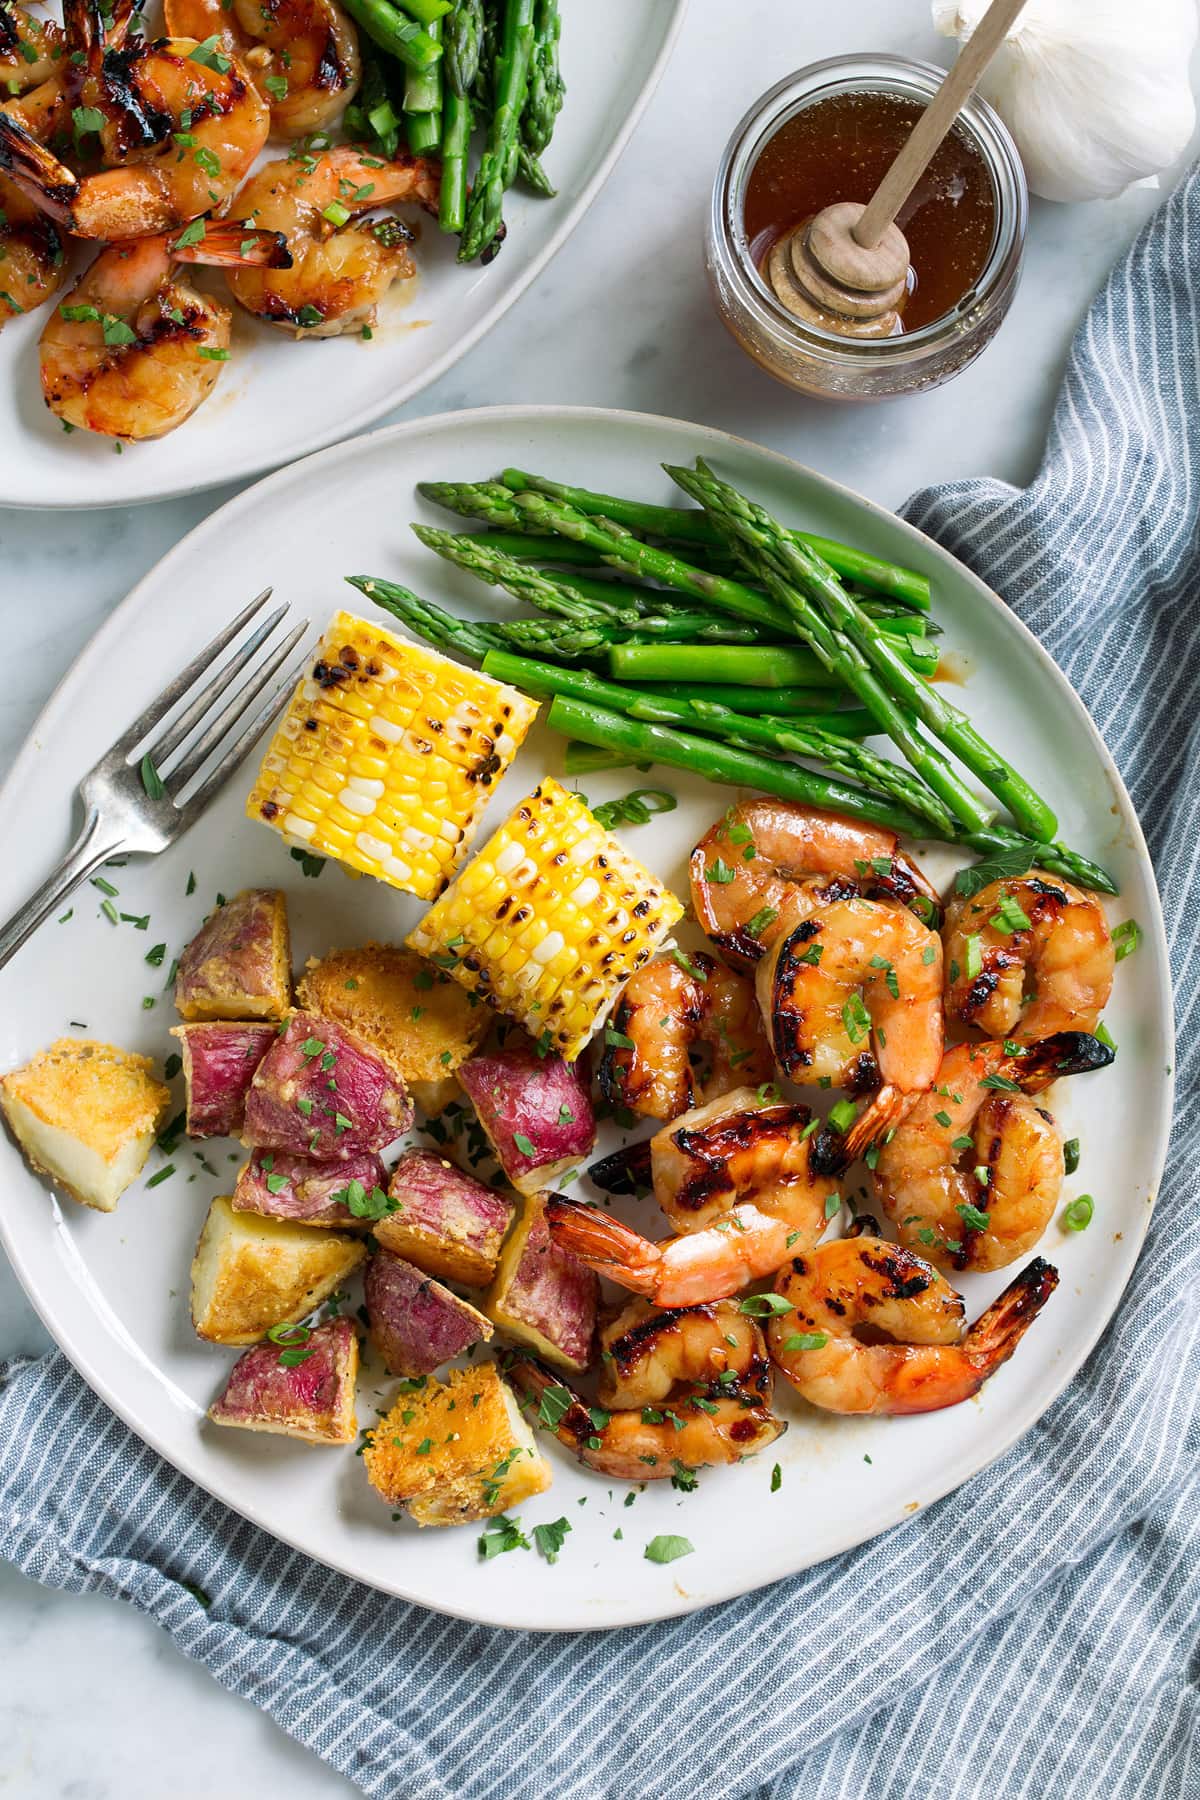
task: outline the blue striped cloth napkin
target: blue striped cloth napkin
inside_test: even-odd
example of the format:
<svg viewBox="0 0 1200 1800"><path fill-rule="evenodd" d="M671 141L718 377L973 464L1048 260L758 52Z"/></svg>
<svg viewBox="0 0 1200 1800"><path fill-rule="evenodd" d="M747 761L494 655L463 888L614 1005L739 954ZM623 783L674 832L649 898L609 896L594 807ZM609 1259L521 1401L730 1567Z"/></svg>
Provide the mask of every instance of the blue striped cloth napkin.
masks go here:
<svg viewBox="0 0 1200 1800"><path fill-rule="evenodd" d="M1120 1310L1083 1372L1028 1436L1001 1460L898 1532L759 1594L663 1625L566 1638L510 1634L438 1617L356 1586L286 1549L192 1487L116 1421L60 1356L8 1366L0 1393L0 1549L29 1575L49 1585L114 1593L155 1617L185 1652L379 1800L581 1800L751 1795L767 1800L1161 1797L1200 1793L1200 1717L1194 1649L1200 1617L1200 1330L1196 1298L1200 1251L1196 1158L1200 1145L1200 625L1196 612L1200 437L1196 287L1200 272L1200 170L1149 224L1092 308L1075 342L1043 469L1027 492L993 481L965 482L917 495L908 514L1004 592L1072 678L1120 762L1149 836L1167 909L1180 1010L1179 1112L1170 1166L1145 1248Z"/></svg>

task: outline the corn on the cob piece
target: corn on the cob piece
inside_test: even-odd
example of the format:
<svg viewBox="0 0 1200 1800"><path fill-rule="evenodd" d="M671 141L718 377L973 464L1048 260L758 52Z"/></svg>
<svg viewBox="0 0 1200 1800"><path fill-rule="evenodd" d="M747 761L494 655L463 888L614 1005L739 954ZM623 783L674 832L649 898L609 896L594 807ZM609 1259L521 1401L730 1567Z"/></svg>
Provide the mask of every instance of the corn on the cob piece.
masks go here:
<svg viewBox="0 0 1200 1800"><path fill-rule="evenodd" d="M628 976L649 958L683 911L682 905L599 825L579 798L548 777L511 815L410 934L406 943L448 970L455 980L525 1026L532 1036L574 1060Z"/></svg>
<svg viewBox="0 0 1200 1800"><path fill-rule="evenodd" d="M495 784L501 779L536 716L537 704L518 692L424 648L404 642L383 627L341 611L333 618L273 737L247 804L248 815L277 829L289 841L427 900L442 893L466 850Z"/></svg>

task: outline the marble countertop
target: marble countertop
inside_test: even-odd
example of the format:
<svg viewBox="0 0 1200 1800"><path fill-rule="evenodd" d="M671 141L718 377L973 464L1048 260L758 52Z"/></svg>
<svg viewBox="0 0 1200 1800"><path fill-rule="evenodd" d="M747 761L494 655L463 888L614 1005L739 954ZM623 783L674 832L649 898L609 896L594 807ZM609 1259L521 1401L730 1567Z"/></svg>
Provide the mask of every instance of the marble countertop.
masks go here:
<svg viewBox="0 0 1200 1800"><path fill-rule="evenodd" d="M694 0L673 63L608 186L563 251L487 339L394 419L504 402L562 402L623 407L694 419L767 443L893 507L926 482L985 473L1022 485L1033 477L1070 338L1095 289L1162 196L1142 186L1113 201L1065 208L1034 201L1023 285L998 340L971 369L935 393L870 409L830 408L801 400L755 370L712 314L701 270L702 225L713 167L728 131L758 92L788 69L841 51L883 49L945 62L948 46L929 29L926 0L861 0L854 10L779 7L778 0L743 0L732 32L728 6ZM181 1656L151 1624L110 1600L47 1593L0 1564L0 1798L160 1800L167 1780L177 1800L202 1800L237 1789L315 1800L358 1792ZM58 678L114 605L163 553L234 491L231 487L152 506L68 515L0 512L0 597L12 671L0 717L0 767L6 767ZM0 1358L45 1350L50 1341L0 1255ZM770 67L760 57L760 29L770 19L773 38ZM114 463L113 498L119 502L121 465ZM614 296L613 269L623 272L620 302Z"/></svg>

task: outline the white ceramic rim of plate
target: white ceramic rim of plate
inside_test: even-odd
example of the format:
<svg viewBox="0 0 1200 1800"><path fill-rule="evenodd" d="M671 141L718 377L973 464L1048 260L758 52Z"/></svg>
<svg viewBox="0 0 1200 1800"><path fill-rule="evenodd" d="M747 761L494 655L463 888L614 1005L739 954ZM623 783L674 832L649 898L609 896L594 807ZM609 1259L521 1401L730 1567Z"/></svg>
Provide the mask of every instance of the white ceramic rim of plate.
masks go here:
<svg viewBox="0 0 1200 1800"><path fill-rule="evenodd" d="M981 603L999 613L1043 668L1085 728L1118 800L1121 822L1148 871L1153 917L1140 923L1156 947L1158 980L1155 1003L1171 1058L1164 1074L1147 1185L1156 1198L1166 1160L1174 1095L1175 1035L1169 952L1160 900L1144 835L1119 770L1084 705L1043 645L993 590L948 551L893 512L780 452L712 426L624 409L579 406L510 404L421 417L326 447L262 478L209 515L159 560L107 619L51 694L0 789L0 822L22 786L47 715L69 701L73 690L148 588L171 576L175 563L202 547L201 539L241 510L256 507L317 460L330 464L421 433L468 429L479 419L518 427L542 420L594 421L602 429L625 423L638 429L659 426L697 434L712 455L728 444L796 472L882 521L948 566L974 590ZM4 1214L0 1209L0 1241L43 1324L91 1388L134 1433L204 1491L281 1542L360 1583L446 1615L506 1629L563 1632L622 1629L700 1610L774 1583L867 1542L908 1521L996 1461L1053 1405L1080 1369L1114 1315L1141 1250L1154 1206L1148 1205L1139 1230L1123 1234L1114 1298L1056 1367L1051 1390L1024 1404L981 1461L971 1452L922 1475L905 1507L886 1506L859 1518L844 1539L807 1560L802 1553L785 1568L748 1585L734 1576L727 1585L696 1599L684 1595L666 1609L660 1602L632 1617L599 1625L586 1615L532 1628L435 1603L391 1581L368 1582L360 1570L335 1556L323 1557L279 1529L264 1512L234 1503L196 1468L196 1458L167 1447L157 1432L146 1432L106 1384L90 1375L82 1348L46 1314L28 1278Z"/></svg>
<svg viewBox="0 0 1200 1800"><path fill-rule="evenodd" d="M606 153L540 253L533 257L500 304L490 311L453 346L417 375L317 435L304 446L304 458L358 435L388 411L412 400L458 363L512 308L573 233L615 167L660 83L680 33L691 0L669 0L675 11L662 43L631 108ZM295 456L281 465L259 460L251 453L212 476L193 481L183 480L145 494L124 493L115 500L6 499L0 490L0 509L39 511L101 511L176 499L295 465Z"/></svg>

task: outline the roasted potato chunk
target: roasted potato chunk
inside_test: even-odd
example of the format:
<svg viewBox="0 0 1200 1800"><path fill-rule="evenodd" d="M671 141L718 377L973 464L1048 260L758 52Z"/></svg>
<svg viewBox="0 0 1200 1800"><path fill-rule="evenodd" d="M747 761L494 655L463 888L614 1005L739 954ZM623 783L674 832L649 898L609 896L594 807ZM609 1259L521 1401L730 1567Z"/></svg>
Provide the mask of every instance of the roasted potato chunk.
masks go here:
<svg viewBox="0 0 1200 1800"><path fill-rule="evenodd" d="M299 1438L315 1444L352 1444L357 1434L355 1395L358 1361L358 1337L351 1322L342 1316L318 1325L303 1338L298 1327L295 1344L256 1344L238 1359L220 1396L209 1409L208 1417L217 1424Z"/></svg>
<svg viewBox="0 0 1200 1800"><path fill-rule="evenodd" d="M378 1154L366 1153L343 1162L318 1163L285 1153L255 1150L238 1174L232 1201L234 1211L246 1211L314 1226L366 1231L373 1222L369 1216L355 1214L347 1202L352 1193L361 1191L362 1199L386 1191L387 1173Z"/></svg>
<svg viewBox="0 0 1200 1800"><path fill-rule="evenodd" d="M317 1161L342 1161L381 1150L405 1132L412 1123L412 1109L404 1084L394 1069L356 1037L335 1023L308 1012L294 1013L256 1069L246 1103L243 1141L248 1147L282 1151Z"/></svg>
<svg viewBox="0 0 1200 1800"><path fill-rule="evenodd" d="M251 889L242 891L213 912L187 946L179 959L175 988L175 1006L185 1020L238 1020L283 1017L290 1005L291 985L290 948L285 896L279 890Z"/></svg>
<svg viewBox="0 0 1200 1800"><path fill-rule="evenodd" d="M549 1488L553 1475L513 1394L493 1364L450 1372L444 1384L429 1377L417 1390L409 1383L390 1412L372 1429L363 1453L368 1479L389 1505L406 1509L420 1526L465 1524L495 1516Z"/></svg>
<svg viewBox="0 0 1200 1800"><path fill-rule="evenodd" d="M525 1197L521 1214L502 1251L499 1268L483 1304L488 1316L509 1336L534 1350L543 1360L579 1373L589 1365L596 1320L599 1289L598 1277L587 1265L552 1239L545 1216L545 1195Z"/></svg>
<svg viewBox="0 0 1200 1800"><path fill-rule="evenodd" d="M394 1168L388 1191L399 1207L373 1227L379 1243L424 1271L472 1286L485 1286L495 1274L503 1241L514 1214L513 1204L433 1152L417 1149L405 1153Z"/></svg>
<svg viewBox="0 0 1200 1800"><path fill-rule="evenodd" d="M493 1324L472 1306L413 1265L381 1248L369 1260L364 1283L370 1338L390 1374L402 1376L425 1376L464 1352L472 1345L492 1338Z"/></svg>
<svg viewBox="0 0 1200 1800"><path fill-rule="evenodd" d="M234 1210L228 1196L213 1199L197 1245L191 1271L193 1323L198 1336L218 1343L241 1345L258 1342L274 1325L297 1322L329 1296L366 1255L362 1241L330 1231Z"/></svg>
<svg viewBox="0 0 1200 1800"><path fill-rule="evenodd" d="M369 943L357 949L334 951L320 960L309 960L298 987L298 997L304 1008L344 1025L391 1064L414 1089L414 1096L425 1112L437 1112L455 1095L452 1074L479 1042L491 1019L486 1007L476 1004L449 977L412 952L394 946Z"/></svg>
<svg viewBox="0 0 1200 1800"><path fill-rule="evenodd" d="M186 1131L189 1136L237 1136L243 1128L246 1096L256 1069L274 1038L275 1025L238 1022L197 1022L172 1028L171 1035L179 1039L186 1087Z"/></svg>
<svg viewBox="0 0 1200 1800"><path fill-rule="evenodd" d="M521 1192L531 1194L553 1186L555 1181L594 1149L596 1126L589 1091L586 1053L573 1065L554 1053L541 1054L523 1033L511 1034L499 1050L470 1057L459 1067L458 1078L507 1178Z"/></svg>
<svg viewBox="0 0 1200 1800"><path fill-rule="evenodd" d="M102 1042L61 1038L25 1065L0 1078L0 1106L31 1168L47 1176L80 1203L108 1213L143 1167L170 1100L169 1090L154 1077L152 1060Z"/></svg>

